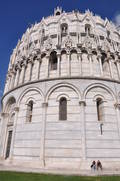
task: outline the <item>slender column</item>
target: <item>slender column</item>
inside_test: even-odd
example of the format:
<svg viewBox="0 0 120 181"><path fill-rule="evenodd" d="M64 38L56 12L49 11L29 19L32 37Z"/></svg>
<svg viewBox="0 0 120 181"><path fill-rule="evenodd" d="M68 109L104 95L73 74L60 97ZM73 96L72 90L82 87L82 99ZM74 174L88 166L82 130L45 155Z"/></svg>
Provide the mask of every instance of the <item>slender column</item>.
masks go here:
<svg viewBox="0 0 120 181"><path fill-rule="evenodd" d="M20 68L18 67L17 67L17 72L15 77L15 81L14 86L15 87L18 85L20 72Z"/></svg>
<svg viewBox="0 0 120 181"><path fill-rule="evenodd" d="M46 78L50 77L49 76L49 61L50 57L49 52L46 56L47 60L47 63L46 68L47 66L46 73Z"/></svg>
<svg viewBox="0 0 120 181"><path fill-rule="evenodd" d="M83 160L86 160L86 139L85 126L85 108L86 104L85 101L81 101L79 102L80 106L80 116L82 117L80 117L82 124L81 130L82 138L82 156Z"/></svg>
<svg viewBox="0 0 120 181"><path fill-rule="evenodd" d="M120 62L118 61L116 61L117 68L118 74L119 80L120 78Z"/></svg>
<svg viewBox="0 0 120 181"><path fill-rule="evenodd" d="M36 79L39 80L40 70L41 58L41 56L40 56L38 57L37 58L37 66L36 75Z"/></svg>
<svg viewBox="0 0 120 181"><path fill-rule="evenodd" d="M32 71L33 61L30 59L29 58L28 65L28 70L29 68L28 77L28 81L31 81Z"/></svg>
<svg viewBox="0 0 120 181"><path fill-rule="evenodd" d="M3 159L4 159L5 151L4 153L5 147L5 143L7 128L7 123L9 114L7 113L1 113L2 119L2 123L1 127L2 127L1 131L1 135L0 138L1 136L0 145L0 158Z"/></svg>
<svg viewBox="0 0 120 181"><path fill-rule="evenodd" d="M101 54L98 54L98 59L100 67L100 72L102 78L103 76L103 68L102 63Z"/></svg>
<svg viewBox="0 0 120 181"><path fill-rule="evenodd" d="M12 89L14 87L15 77L15 73L16 72L12 71L12 76L10 88Z"/></svg>
<svg viewBox="0 0 120 181"><path fill-rule="evenodd" d="M79 74L81 77L82 73L82 53L80 52L78 52L78 56L79 66Z"/></svg>
<svg viewBox="0 0 120 181"><path fill-rule="evenodd" d="M92 58L92 54L91 52L88 56L90 64L90 75L93 76L93 63Z"/></svg>
<svg viewBox="0 0 120 181"><path fill-rule="evenodd" d="M62 54L58 53L57 54L57 75L59 78L60 74L60 55Z"/></svg>
<svg viewBox="0 0 120 181"><path fill-rule="evenodd" d="M70 63L70 51L67 51L67 56L68 68L67 66L68 72L68 76L70 76L70 71L71 73L70 68L71 70Z"/></svg>
<svg viewBox="0 0 120 181"><path fill-rule="evenodd" d="M117 103L113 106L115 106L117 118L118 124L119 136L120 138L120 104L118 103Z"/></svg>
<svg viewBox="0 0 120 181"><path fill-rule="evenodd" d="M24 83L25 73L26 67L26 63L23 63L21 73L21 80L20 84Z"/></svg>
<svg viewBox="0 0 120 181"><path fill-rule="evenodd" d="M11 79L12 77L10 73L9 72L8 78L9 76L8 85L8 90L12 89L11 88Z"/></svg>
<svg viewBox="0 0 120 181"><path fill-rule="evenodd" d="M112 78L114 78L113 72L111 59L109 59L108 62L109 62L110 72Z"/></svg>
<svg viewBox="0 0 120 181"><path fill-rule="evenodd" d="M44 167L45 165L45 139L46 125L46 118L47 110L48 102L47 104L46 102L42 104L42 130L41 141L41 145L40 156L41 166Z"/></svg>
<svg viewBox="0 0 120 181"><path fill-rule="evenodd" d="M10 155L10 159L14 158L13 157L14 145L15 139L15 135L17 123L17 121L19 109L20 108L16 107L14 108L15 112L15 119L13 125L14 123L13 127L13 131L11 144Z"/></svg>

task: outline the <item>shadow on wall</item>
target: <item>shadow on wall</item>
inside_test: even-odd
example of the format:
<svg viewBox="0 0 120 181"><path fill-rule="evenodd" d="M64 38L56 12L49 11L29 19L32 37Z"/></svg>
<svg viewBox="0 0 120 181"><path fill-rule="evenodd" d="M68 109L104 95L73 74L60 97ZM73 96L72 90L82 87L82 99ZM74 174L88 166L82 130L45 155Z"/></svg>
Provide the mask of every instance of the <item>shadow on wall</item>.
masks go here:
<svg viewBox="0 0 120 181"><path fill-rule="evenodd" d="M1 106L2 108L1 101L3 95L3 91L1 90L0 90L0 113L1 111Z"/></svg>

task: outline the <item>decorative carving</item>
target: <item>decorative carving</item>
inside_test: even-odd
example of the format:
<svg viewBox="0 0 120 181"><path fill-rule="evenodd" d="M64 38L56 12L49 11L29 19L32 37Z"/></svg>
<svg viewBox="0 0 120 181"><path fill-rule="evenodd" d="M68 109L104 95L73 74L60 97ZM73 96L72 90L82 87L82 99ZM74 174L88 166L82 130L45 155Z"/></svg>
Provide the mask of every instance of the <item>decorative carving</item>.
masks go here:
<svg viewBox="0 0 120 181"><path fill-rule="evenodd" d="M45 102L43 103L42 104L43 109L44 107L48 107L48 103L47 102Z"/></svg>
<svg viewBox="0 0 120 181"><path fill-rule="evenodd" d="M105 39L102 45L104 51L105 50L106 52L110 51L110 43L106 40L108 39Z"/></svg>
<svg viewBox="0 0 120 181"><path fill-rule="evenodd" d="M9 113L2 112L1 115L3 117L8 117L9 115Z"/></svg>
<svg viewBox="0 0 120 181"><path fill-rule="evenodd" d="M89 36L86 36L86 37L83 43L83 47L90 49L92 48L92 42Z"/></svg>
<svg viewBox="0 0 120 181"><path fill-rule="evenodd" d="M47 51L52 49L52 39L49 37L45 43L45 48Z"/></svg>
<svg viewBox="0 0 120 181"><path fill-rule="evenodd" d="M14 107L14 109L17 113L19 111L19 107Z"/></svg>
<svg viewBox="0 0 120 181"><path fill-rule="evenodd" d="M79 105L81 105L86 106L86 102L84 100L80 100L82 101L79 101Z"/></svg>
<svg viewBox="0 0 120 181"><path fill-rule="evenodd" d="M69 35L68 35L64 43L65 47L69 49L73 46L73 42Z"/></svg>
<svg viewBox="0 0 120 181"><path fill-rule="evenodd" d="M120 109L120 103L116 103L114 104L115 108L116 110L117 108Z"/></svg>

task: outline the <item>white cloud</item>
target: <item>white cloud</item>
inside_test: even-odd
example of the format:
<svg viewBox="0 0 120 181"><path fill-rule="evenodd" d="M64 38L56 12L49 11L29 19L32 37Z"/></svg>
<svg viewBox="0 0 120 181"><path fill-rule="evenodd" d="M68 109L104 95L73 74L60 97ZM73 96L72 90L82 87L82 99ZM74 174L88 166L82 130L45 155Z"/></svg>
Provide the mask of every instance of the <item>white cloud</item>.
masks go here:
<svg viewBox="0 0 120 181"><path fill-rule="evenodd" d="M120 26L120 11L118 14L117 12L113 19L113 22L118 26Z"/></svg>

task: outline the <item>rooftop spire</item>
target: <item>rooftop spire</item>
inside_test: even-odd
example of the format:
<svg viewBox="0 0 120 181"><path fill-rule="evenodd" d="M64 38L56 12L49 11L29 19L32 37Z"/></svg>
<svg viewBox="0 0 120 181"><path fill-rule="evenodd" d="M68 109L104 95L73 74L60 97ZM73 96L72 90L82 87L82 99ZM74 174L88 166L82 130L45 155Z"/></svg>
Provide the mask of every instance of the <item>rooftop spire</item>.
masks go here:
<svg viewBox="0 0 120 181"><path fill-rule="evenodd" d="M54 9L54 15L56 16L61 15L62 11L62 7L58 7Z"/></svg>

